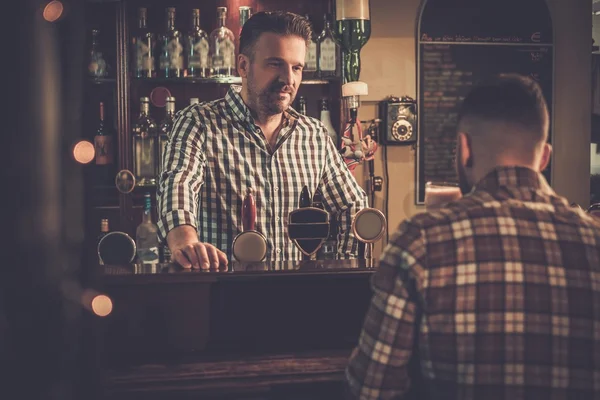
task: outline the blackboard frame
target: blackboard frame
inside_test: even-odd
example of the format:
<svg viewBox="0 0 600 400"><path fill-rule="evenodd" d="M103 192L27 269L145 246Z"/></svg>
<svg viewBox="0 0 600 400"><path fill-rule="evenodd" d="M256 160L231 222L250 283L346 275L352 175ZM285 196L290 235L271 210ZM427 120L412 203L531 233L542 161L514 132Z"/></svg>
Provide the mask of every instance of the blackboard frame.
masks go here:
<svg viewBox="0 0 600 400"><path fill-rule="evenodd" d="M443 29L443 22L447 21L451 34L443 36L443 40L439 40L439 36L423 37L424 32L422 29L423 15L429 3L441 3L441 0L423 0L418 11L416 25L416 65L418 114L417 123L418 139L415 163L415 205L424 205L424 191L426 180L425 171L426 147L427 131L423 129L426 124L423 115L425 111L423 106L424 94L422 82L422 57L426 44L448 44L453 48L457 46L494 46L498 49L508 47L527 49L540 48L547 49L551 55L551 68L549 82L547 76L544 85L540 82L548 103L550 118L549 142L553 137L555 53L554 48L554 31L549 9L545 0L537 0L536 6L543 8L539 10L540 20L532 25L540 29L522 26L513 28L521 33L513 35L507 35L506 31L501 32L503 36L489 35L485 30L490 28L484 24L479 24L474 30L480 29L481 35L463 34L459 32L465 25L463 20L462 25L457 23L455 18L448 14L448 10L443 10L444 18L436 22L435 29ZM456 0L452 2L446 0L442 3L447 7L452 3L472 3L476 0ZM549 166L544 172L546 179L551 183L551 167ZM528 30L536 32L528 37L522 33ZM491 0L480 0L482 9L486 7L485 3ZM525 16L520 16L520 21L526 20ZM472 6L467 12L473 12ZM500 72L518 72L508 70ZM497 2L493 7L498 7ZM501 29L506 29L504 24ZM490 72L490 76L495 73Z"/></svg>

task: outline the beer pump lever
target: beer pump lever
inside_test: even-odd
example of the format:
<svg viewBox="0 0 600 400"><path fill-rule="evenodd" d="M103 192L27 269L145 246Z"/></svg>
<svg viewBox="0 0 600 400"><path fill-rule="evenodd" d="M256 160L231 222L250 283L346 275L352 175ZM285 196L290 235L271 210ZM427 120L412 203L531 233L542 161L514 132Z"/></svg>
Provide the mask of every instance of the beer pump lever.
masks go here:
<svg viewBox="0 0 600 400"><path fill-rule="evenodd" d="M310 260L315 253L317 252L329 235L329 213L321 208L314 207L310 191L308 187L304 186L301 191L298 203L299 208L289 213L288 220L288 236L302 253L304 259Z"/></svg>
<svg viewBox="0 0 600 400"><path fill-rule="evenodd" d="M256 230L256 204L252 188L248 188L242 204L242 214L241 216L243 229L234 239L232 245L232 252L235 259L242 262L261 262L265 260L267 251L267 241L265 236L260 232Z"/></svg>

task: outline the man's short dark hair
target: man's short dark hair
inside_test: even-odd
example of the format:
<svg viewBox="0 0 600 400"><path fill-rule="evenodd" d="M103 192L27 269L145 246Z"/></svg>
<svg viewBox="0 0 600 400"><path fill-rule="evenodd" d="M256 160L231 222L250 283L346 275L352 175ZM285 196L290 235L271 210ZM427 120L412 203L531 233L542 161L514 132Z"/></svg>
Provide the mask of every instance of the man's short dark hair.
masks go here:
<svg viewBox="0 0 600 400"><path fill-rule="evenodd" d="M279 11L273 12L259 12L253 15L247 20L242 29L240 36L240 53L252 58L255 43L257 42L261 34L269 32L285 36L297 36L303 39L309 45L312 34L312 30L309 21L305 18L299 15L289 12Z"/></svg>
<svg viewBox="0 0 600 400"><path fill-rule="evenodd" d="M528 77L515 74L502 74L487 82L473 88L464 100L458 118L459 130L463 124L467 126L474 120L482 122L506 124L519 127L524 131L531 134L531 140L539 141L547 139L548 121L548 108L541 89L537 82Z"/></svg>

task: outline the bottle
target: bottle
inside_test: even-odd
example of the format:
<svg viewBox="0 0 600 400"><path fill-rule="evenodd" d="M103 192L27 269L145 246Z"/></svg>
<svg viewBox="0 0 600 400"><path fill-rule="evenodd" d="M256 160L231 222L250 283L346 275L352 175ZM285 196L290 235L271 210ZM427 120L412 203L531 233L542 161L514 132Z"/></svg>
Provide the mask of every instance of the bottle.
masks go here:
<svg viewBox="0 0 600 400"><path fill-rule="evenodd" d="M150 193L144 193L144 212L141 223L138 226L136 230L136 244L138 261L143 264L157 264L159 261L159 252L158 229L156 225L152 222L151 203L151 198Z"/></svg>
<svg viewBox="0 0 600 400"><path fill-rule="evenodd" d="M133 49L133 60L134 64L133 69L133 75L137 78L151 78L155 76L155 66L154 62L155 42L154 34L147 29L147 9L141 6L138 10L138 30L132 39Z"/></svg>
<svg viewBox="0 0 600 400"><path fill-rule="evenodd" d="M136 185L141 186L152 185L156 185L157 168L158 167L156 149L157 143L157 126L155 121L149 114L149 104L150 100L147 96L140 99L140 113L134 128L133 136L134 142L134 172L136 179Z"/></svg>
<svg viewBox="0 0 600 400"><path fill-rule="evenodd" d="M199 98L193 97L195 98L191 98L189 99L190 101L190 105L198 104L199 102Z"/></svg>
<svg viewBox="0 0 600 400"><path fill-rule="evenodd" d="M297 108L298 113L299 113L303 115L307 115L306 100L304 96L299 96L298 99L298 110Z"/></svg>
<svg viewBox="0 0 600 400"><path fill-rule="evenodd" d="M318 46L317 45L318 55L318 64L319 76L324 78L337 76L337 71L339 47L335 41L333 32L331 27L330 14L325 14L324 21L324 28L317 40Z"/></svg>
<svg viewBox="0 0 600 400"><path fill-rule="evenodd" d="M200 9L192 9L192 28L186 38L187 75L190 77L207 77L209 70L209 46L208 35L200 27Z"/></svg>
<svg viewBox="0 0 600 400"><path fill-rule="evenodd" d="M247 6L240 6L239 9L239 22L240 26L239 30L238 37L241 36L241 32L246 21L250 18L252 14L252 10L251 7Z"/></svg>
<svg viewBox="0 0 600 400"><path fill-rule="evenodd" d="M212 64L212 77L229 77L234 75L235 71L235 51L234 36L232 31L226 27L227 7L217 7L218 27L210 33L210 56Z"/></svg>
<svg viewBox="0 0 600 400"><path fill-rule="evenodd" d="M92 32L92 42L90 51L89 55L88 68L88 73L91 77L96 78L103 78L108 76L108 67L101 50L99 37L100 31L95 28Z"/></svg>
<svg viewBox="0 0 600 400"><path fill-rule="evenodd" d="M95 157L96 165L109 165L113 163L114 159L112 141L112 135L109 134L108 129L105 125L104 120L104 102L99 102L99 119L98 128L94 137Z"/></svg>
<svg viewBox="0 0 600 400"><path fill-rule="evenodd" d="M320 116L320 120L326 128L328 134L331 138L336 146L338 146L338 137L335 129L333 123L332 125L331 117L329 109L328 98L324 98L319 101Z"/></svg>
<svg viewBox="0 0 600 400"><path fill-rule="evenodd" d="M308 79L313 78L317 76L317 38L316 34L313 29L309 44L306 51L305 64L303 71L303 78ZM308 14L304 17L310 22Z"/></svg>
<svg viewBox="0 0 600 400"><path fill-rule="evenodd" d="M167 28L166 32L161 39L161 49L159 70L161 77L168 78L179 77L183 77L184 65L182 40L180 32L175 29L175 8L170 7L166 9L166 24Z"/></svg>
<svg viewBox="0 0 600 400"><path fill-rule="evenodd" d="M360 50L366 44L370 37L371 31L371 24L368 4L368 0L361 0L361 4L348 7L338 2L336 9L335 37L343 52L343 69L344 83L359 80L360 70Z"/></svg>
<svg viewBox="0 0 600 400"><path fill-rule="evenodd" d="M100 233L97 238L96 243L97 246L98 244L103 237L110 232L109 227L109 221L106 217L101 219L100 229ZM100 265L104 265L104 263L100 257L99 258L99 263Z"/></svg>
<svg viewBox="0 0 600 400"><path fill-rule="evenodd" d="M166 146L173 124L175 112L175 97L166 97L166 113L165 117L161 122L159 126L158 153L158 175L162 172L163 159Z"/></svg>

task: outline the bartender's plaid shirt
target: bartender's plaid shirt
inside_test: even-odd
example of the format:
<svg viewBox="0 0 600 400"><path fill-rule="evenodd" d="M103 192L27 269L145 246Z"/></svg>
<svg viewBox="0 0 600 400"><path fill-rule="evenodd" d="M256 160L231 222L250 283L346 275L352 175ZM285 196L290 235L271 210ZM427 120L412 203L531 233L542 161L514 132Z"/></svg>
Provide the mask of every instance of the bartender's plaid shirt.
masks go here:
<svg viewBox="0 0 600 400"><path fill-rule="evenodd" d="M265 235L268 243L267 260L301 259L301 253L287 237L287 219L290 212L297 208L301 190L306 184L313 195L318 187L322 192L325 209L338 219L338 258L352 258L357 255L358 243L351 230L352 218L358 210L367 206L367 197L346 166L333 142L327 134L323 125L319 120L299 114L291 108L284 113L285 119L274 149L270 147L239 94L240 86L232 86L223 99L190 106L180 111L174 123L162 162L163 168L157 192L159 219L159 239L164 240L168 232L175 227L185 224L194 226L198 231L200 241L213 244L232 258L231 244L235 236L243 230L241 215L242 204L247 188L253 188L257 211L256 229Z"/></svg>
<svg viewBox="0 0 600 400"><path fill-rule="evenodd" d="M380 266L372 281L374 293L357 349L353 352L346 373L349 391L362 399L398 399L402 398L510 400L519 399L600 399L600 223L580 210L569 207L568 202L554 193L542 176L528 168L497 168L480 182L471 194L439 211L420 214L402 223L382 255Z"/></svg>

